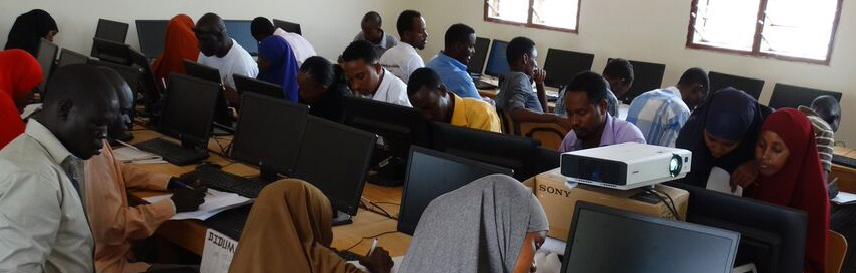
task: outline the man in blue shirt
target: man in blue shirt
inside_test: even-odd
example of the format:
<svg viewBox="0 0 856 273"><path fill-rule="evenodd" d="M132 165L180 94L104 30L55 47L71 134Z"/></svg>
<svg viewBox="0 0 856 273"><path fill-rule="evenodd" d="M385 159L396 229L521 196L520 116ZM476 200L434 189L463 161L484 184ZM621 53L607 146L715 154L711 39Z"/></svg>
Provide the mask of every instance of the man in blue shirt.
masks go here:
<svg viewBox="0 0 856 273"><path fill-rule="evenodd" d="M631 103L626 120L639 128L647 140L647 144L668 147L674 147L677 136L690 115L690 110L702 103L708 92L709 82L706 71L700 68L691 68L684 72L677 85L670 87L648 91L636 97Z"/></svg>
<svg viewBox="0 0 856 273"><path fill-rule="evenodd" d="M430 68L437 72L447 89L461 97L481 98L475 85L472 78L467 71L467 66L475 51L475 46L476 38L474 29L464 24L455 24L450 26L445 35L445 48L435 56L427 63L426 67Z"/></svg>

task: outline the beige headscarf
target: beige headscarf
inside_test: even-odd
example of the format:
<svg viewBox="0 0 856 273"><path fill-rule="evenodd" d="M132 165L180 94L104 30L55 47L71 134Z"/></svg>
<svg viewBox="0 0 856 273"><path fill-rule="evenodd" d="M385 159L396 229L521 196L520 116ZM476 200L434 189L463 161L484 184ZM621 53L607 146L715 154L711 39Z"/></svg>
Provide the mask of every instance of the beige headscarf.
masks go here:
<svg viewBox="0 0 856 273"><path fill-rule="evenodd" d="M254 204L242 233L238 248L232 261L229 271L245 273L262 272L303 272L312 273L345 272L362 273L354 266L349 264L328 248L332 242L332 210L329 201L320 190L302 180L288 179L274 182L263 189Z"/></svg>

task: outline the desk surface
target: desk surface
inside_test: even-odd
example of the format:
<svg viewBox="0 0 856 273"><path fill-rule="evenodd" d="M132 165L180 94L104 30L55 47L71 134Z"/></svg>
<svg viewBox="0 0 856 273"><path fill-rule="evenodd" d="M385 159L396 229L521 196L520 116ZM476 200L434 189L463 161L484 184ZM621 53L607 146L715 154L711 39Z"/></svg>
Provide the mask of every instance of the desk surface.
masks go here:
<svg viewBox="0 0 856 273"><path fill-rule="evenodd" d="M333 227L334 238L332 247L343 250L352 247L351 251L360 254L366 254L371 246L372 240L362 238L385 234L379 237L379 245L388 251L393 256L404 255L410 243L410 236L396 231L397 221L361 208L353 219L353 224ZM207 228L202 221L194 220L182 220L178 221L167 221L157 230L156 235L161 237L198 255L202 254L204 243L204 239ZM223 166L223 170L240 176L250 176L259 175L256 167L232 161L220 155L224 148L228 146L231 140L230 135L221 137L212 137L209 142L210 156L206 161ZM363 198L378 205L395 217L397 217L402 194L402 187L384 187L366 183L363 193ZM194 169L197 165L179 166L167 164L142 164L137 166L150 171L177 176ZM144 128L138 128L133 132L135 137L130 143L132 144L163 136L158 132ZM130 194L139 202L141 197L163 194L158 192L134 192ZM367 203L368 210L380 211Z"/></svg>

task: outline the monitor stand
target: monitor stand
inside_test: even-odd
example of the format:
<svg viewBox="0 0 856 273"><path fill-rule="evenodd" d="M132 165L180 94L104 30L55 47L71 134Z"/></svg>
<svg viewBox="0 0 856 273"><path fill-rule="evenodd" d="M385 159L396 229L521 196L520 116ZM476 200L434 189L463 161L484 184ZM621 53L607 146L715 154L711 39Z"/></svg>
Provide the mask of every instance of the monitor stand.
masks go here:
<svg viewBox="0 0 856 273"><path fill-rule="evenodd" d="M212 135L217 136L226 136L231 135L236 131L232 128L215 122L212 127Z"/></svg>
<svg viewBox="0 0 856 273"><path fill-rule="evenodd" d="M332 221L332 226L337 226L351 224L353 223L352 217L348 214L334 209L334 213Z"/></svg>
<svg viewBox="0 0 856 273"><path fill-rule="evenodd" d="M383 160L373 169L376 170L376 175L368 177L367 181L373 184L383 186L394 187L403 185L406 174L406 170L407 164L406 160L396 157L390 157Z"/></svg>

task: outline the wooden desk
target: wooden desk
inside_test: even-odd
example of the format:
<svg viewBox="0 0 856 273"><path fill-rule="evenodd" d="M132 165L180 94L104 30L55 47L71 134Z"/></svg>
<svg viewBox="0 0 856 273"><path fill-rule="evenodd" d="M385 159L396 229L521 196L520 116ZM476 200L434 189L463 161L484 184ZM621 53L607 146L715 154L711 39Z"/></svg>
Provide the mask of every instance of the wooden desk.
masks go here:
<svg viewBox="0 0 856 273"><path fill-rule="evenodd" d="M361 208L353 219L353 223L333 228L334 239L332 247L342 250L352 247L351 251L358 254L366 254L371 246L372 240L362 238L388 232L394 232L379 236L379 245L388 251L393 256L404 255L410 243L410 236L396 231L398 221ZM168 221L159 227L155 235L201 256L203 251L205 235L208 229L201 220L181 220L179 221ZM397 218L402 194L402 187L384 187L366 183L362 196L372 202L380 202L379 206ZM232 137L218 137L219 144L214 143L214 138L209 143L209 149L213 150L208 161L223 166L223 170L240 176L258 176L259 170L254 166L233 162L215 153L217 151L222 152L221 146L226 148ZM178 166L167 164L142 164L137 166L151 171L177 176L194 169L196 165ZM163 136L158 132L139 127L133 132L135 137L131 144ZM142 202L141 198L163 194L163 192L144 191L131 193L132 201Z"/></svg>
<svg viewBox="0 0 856 273"><path fill-rule="evenodd" d="M833 163L830 177L838 177L838 182L839 190L846 192L852 193L856 193L856 169L849 167ZM842 156L852 157L856 157L856 150L847 148L839 147L835 146L834 149L834 154Z"/></svg>

